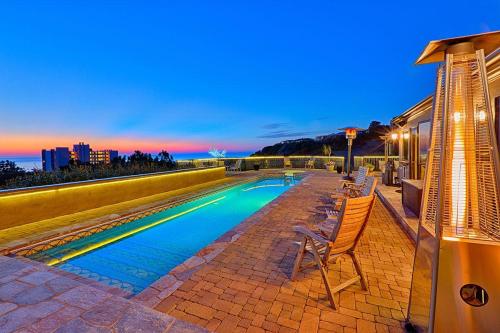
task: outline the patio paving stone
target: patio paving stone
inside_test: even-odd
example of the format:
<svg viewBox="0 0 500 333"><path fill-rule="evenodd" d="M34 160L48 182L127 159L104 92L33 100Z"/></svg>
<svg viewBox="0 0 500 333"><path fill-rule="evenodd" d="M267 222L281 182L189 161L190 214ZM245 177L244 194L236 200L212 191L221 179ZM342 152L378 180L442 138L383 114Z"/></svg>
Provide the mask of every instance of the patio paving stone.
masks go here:
<svg viewBox="0 0 500 333"><path fill-rule="evenodd" d="M409 296L414 246L412 242L383 204L378 200L357 250L360 262L368 281L368 291L362 291L358 283L335 295L340 305L338 310L333 310L329 305L319 271L313 268L300 273L296 281L289 280L297 249L298 238L291 226L299 224L313 227L324 218L325 199L330 191L337 186L339 177L328 172L316 171L297 186L284 194L239 225L244 232L237 232L237 237L210 261L202 265L178 288L164 297L154 294L159 303L153 307L158 310L217 332L401 332ZM355 272L350 259L342 258L332 265L329 272L331 281L336 284L349 278ZM220 238L226 240L233 237L233 233ZM160 292L163 286L155 285ZM166 288L173 284L170 280Z"/></svg>
<svg viewBox="0 0 500 333"><path fill-rule="evenodd" d="M166 332L170 333L183 332L207 332L204 328L193 325L124 298L111 287L99 284L64 271L38 263L22 257L8 258L0 256L0 271L8 270L11 275L5 275L0 282L0 332L7 333L82 332Z"/></svg>

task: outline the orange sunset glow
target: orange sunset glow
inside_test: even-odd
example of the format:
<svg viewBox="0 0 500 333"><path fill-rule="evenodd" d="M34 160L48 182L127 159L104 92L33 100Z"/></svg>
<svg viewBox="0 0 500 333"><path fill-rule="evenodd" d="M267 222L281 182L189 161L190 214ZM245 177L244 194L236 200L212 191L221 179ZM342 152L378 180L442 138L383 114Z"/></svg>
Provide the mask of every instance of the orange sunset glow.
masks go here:
<svg viewBox="0 0 500 333"><path fill-rule="evenodd" d="M183 141L172 139L160 139L125 137L111 137L89 136L78 137L70 136L56 136L29 134L16 135L0 135L0 141L2 144L0 147L0 155L10 156L31 155L39 155L41 149L59 147L69 147L81 141L88 143L95 149L115 149L121 153L129 153L138 150L145 152L155 153L165 149L171 152L194 152L207 151L213 143L209 142L203 142L194 140L188 141ZM241 145L226 145L224 149L241 149Z"/></svg>

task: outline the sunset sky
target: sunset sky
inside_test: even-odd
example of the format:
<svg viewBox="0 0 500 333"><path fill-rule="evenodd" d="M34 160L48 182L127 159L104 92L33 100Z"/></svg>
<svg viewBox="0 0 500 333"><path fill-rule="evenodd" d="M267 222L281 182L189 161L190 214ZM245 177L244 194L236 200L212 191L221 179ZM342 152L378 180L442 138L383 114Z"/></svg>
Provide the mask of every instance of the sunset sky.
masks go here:
<svg viewBox="0 0 500 333"><path fill-rule="evenodd" d="M89 142L93 148L113 148L125 153L137 149L152 152L167 149L172 152L192 152L205 151L214 146L231 151L253 151L282 140L328 134L345 125L367 126L372 119L385 122L432 93L436 65L416 66L412 64L429 40L478 33L500 29L500 1L456 1L450 2L428 1L355 1L243 1L184 1L15 1L0 2L0 156L39 154L40 149L71 145L80 141Z"/></svg>

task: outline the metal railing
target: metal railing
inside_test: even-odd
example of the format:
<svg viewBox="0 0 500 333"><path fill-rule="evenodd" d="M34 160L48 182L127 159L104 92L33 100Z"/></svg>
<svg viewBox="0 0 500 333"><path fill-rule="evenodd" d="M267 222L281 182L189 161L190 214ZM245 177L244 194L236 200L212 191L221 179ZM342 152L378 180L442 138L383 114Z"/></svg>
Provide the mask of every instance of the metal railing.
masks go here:
<svg viewBox="0 0 500 333"><path fill-rule="evenodd" d="M378 155L374 156L354 156L354 164L353 169L356 170L361 166L367 166L365 165L370 164L375 167L374 171L379 171L381 170L380 165L381 167L380 162L384 162L385 158L383 155ZM388 160L391 161L397 161L399 160L399 156L388 156Z"/></svg>
<svg viewBox="0 0 500 333"><path fill-rule="evenodd" d="M329 157L323 156L265 156L259 157L232 158L219 158L189 159L177 160L178 167L187 168L198 167L196 168L206 167L223 166L230 167L235 165L238 160L241 160L241 171L254 169L254 165L258 165L260 169L279 169L285 167L285 161L289 161L291 168L303 168L310 167L316 169L324 169L329 161L333 166L336 171L338 166L343 173L346 162L344 156L333 156ZM372 156L354 156L353 170L357 170L361 166L365 166L368 164L374 165L376 171L380 171L385 158L383 155L376 155ZM388 156L388 160L393 161L398 161L400 156Z"/></svg>
<svg viewBox="0 0 500 333"><path fill-rule="evenodd" d="M241 162L241 169L242 171L254 169L254 166L258 166L261 169L277 169L285 167L285 162L290 162L287 167L296 168L304 168L308 167L316 169L325 169L329 161L335 171L338 167L341 172L343 172L345 160L343 156L332 156L330 157L324 156L262 156L260 157L230 158L214 158L198 159L176 160L178 166L189 168L190 167L198 167L221 166L231 167L235 165L239 159Z"/></svg>

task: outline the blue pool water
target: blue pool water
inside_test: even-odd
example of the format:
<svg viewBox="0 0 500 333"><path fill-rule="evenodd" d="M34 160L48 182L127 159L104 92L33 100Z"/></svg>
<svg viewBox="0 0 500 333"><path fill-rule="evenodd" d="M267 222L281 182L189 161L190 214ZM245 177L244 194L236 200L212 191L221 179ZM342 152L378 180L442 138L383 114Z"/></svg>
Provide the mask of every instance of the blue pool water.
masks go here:
<svg viewBox="0 0 500 333"><path fill-rule="evenodd" d="M298 178L268 178L232 187L203 197L129 223L32 255L32 259L48 263L71 272L109 284L119 286L133 293L139 292L225 233L284 192L296 183Z"/></svg>

